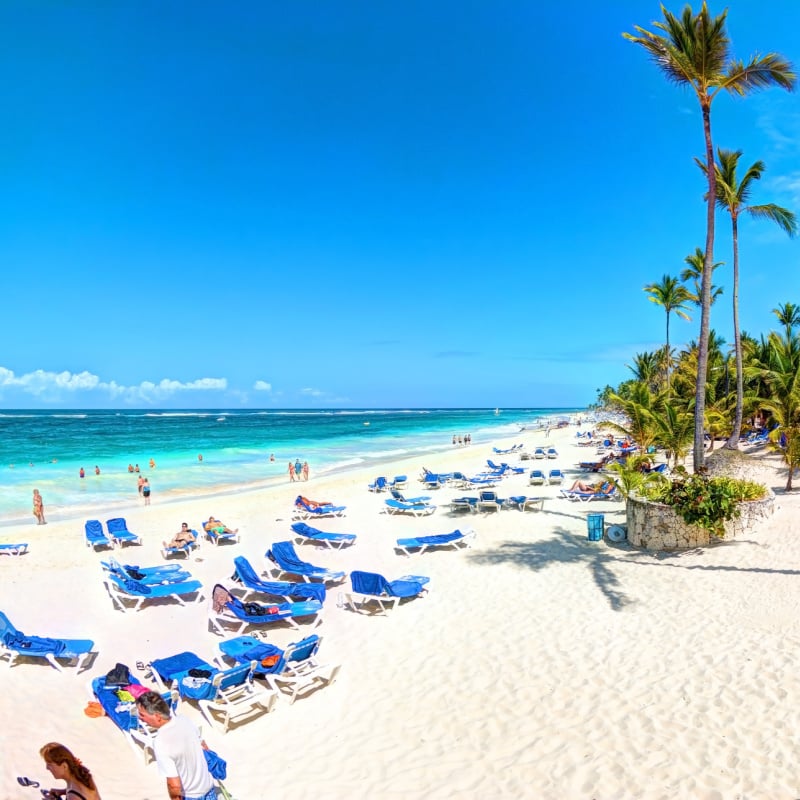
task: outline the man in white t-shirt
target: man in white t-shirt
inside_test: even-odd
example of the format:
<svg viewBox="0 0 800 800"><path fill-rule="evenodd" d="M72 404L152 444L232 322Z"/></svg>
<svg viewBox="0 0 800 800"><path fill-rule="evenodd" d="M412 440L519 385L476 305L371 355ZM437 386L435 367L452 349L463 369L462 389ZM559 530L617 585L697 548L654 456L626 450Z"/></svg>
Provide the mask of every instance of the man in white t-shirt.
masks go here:
<svg viewBox="0 0 800 800"><path fill-rule="evenodd" d="M179 715L171 716L169 706L157 692L146 692L136 700L140 719L158 731L154 744L154 752L159 771L166 779L169 800L216 800L217 796L213 779L209 771L203 751L207 749L205 743L201 741L198 729L186 718Z"/></svg>

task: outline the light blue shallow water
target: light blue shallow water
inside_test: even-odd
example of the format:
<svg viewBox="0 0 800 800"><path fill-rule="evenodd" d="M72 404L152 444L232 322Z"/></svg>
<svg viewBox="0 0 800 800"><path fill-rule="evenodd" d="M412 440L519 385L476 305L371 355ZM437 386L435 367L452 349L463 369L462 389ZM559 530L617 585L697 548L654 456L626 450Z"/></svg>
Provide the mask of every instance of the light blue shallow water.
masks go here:
<svg viewBox="0 0 800 800"><path fill-rule="evenodd" d="M137 476L128 473L128 464L138 464L160 499L188 494L209 494L286 480L288 460L308 461L313 476L452 447L452 436L470 434L474 444L516 434L522 425L531 425L542 419L566 416L579 409L531 409L461 409L288 411L234 410L204 411L2 411L0 415L0 525L31 521L31 498L34 487L42 492L48 519L110 512L137 497ZM152 471L147 464L152 457L157 467ZM81 466L87 477L79 479Z"/></svg>

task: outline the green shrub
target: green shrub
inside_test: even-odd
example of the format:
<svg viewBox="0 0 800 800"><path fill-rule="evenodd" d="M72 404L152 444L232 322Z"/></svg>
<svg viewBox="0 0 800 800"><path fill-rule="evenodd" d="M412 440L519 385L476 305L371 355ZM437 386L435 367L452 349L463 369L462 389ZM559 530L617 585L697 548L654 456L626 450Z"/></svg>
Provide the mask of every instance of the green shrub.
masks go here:
<svg viewBox="0 0 800 800"><path fill-rule="evenodd" d="M646 499L670 505L688 524L696 524L709 530L713 534L721 537L724 533L724 522L740 517L739 502L757 500L765 497L766 491L764 486L753 482L720 476L711 478L701 474L687 474L679 473L675 479L642 487L641 495Z"/></svg>

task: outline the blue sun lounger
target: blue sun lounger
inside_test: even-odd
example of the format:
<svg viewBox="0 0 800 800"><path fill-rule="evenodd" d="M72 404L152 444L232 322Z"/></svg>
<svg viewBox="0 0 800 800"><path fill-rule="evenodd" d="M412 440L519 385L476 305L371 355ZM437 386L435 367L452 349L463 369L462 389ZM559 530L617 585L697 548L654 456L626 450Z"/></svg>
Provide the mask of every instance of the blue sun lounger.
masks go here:
<svg viewBox="0 0 800 800"><path fill-rule="evenodd" d="M291 541L275 542L266 554L267 558L275 564L275 570L279 573L277 577L283 574L297 575L303 577L306 581L317 580L325 582L339 582L345 579L346 573L342 571L333 571L323 567L315 566L300 559L297 554Z"/></svg>
<svg viewBox="0 0 800 800"><path fill-rule="evenodd" d="M277 692L273 689L266 689L253 683L253 675L258 662L253 660L225 669L220 669L190 652L183 652L167 658L154 660L150 665L153 677L162 689L170 687L180 693L183 698L195 702L203 715L212 726L220 725L223 733L227 732L232 721L271 711L277 699ZM204 673L201 677L198 672Z"/></svg>
<svg viewBox="0 0 800 800"><path fill-rule="evenodd" d="M306 498L298 496L295 501L294 519L306 519L319 517L336 516L343 516L347 506L338 506L328 503L310 505Z"/></svg>
<svg viewBox="0 0 800 800"><path fill-rule="evenodd" d="M304 522L298 522L291 525L291 529L296 535L296 539L297 543L305 543L321 544L330 549L340 549L345 546L353 544L356 539L356 535L347 533L342 533L324 532L310 526Z"/></svg>
<svg viewBox="0 0 800 800"><path fill-rule="evenodd" d="M202 584L197 580L174 583L150 585L108 571L104 580L105 585L114 605L124 612L130 610L139 611L148 600L169 599L174 599L181 605L186 605L184 598L189 595L198 595L197 599L203 599L200 595Z"/></svg>
<svg viewBox="0 0 800 800"><path fill-rule="evenodd" d="M140 567L136 565L123 564L112 558L107 561L101 561L101 566L106 572L116 575L122 579L137 581L148 586L179 583L192 579L191 574L176 565L161 565L153 567Z"/></svg>
<svg viewBox="0 0 800 800"><path fill-rule="evenodd" d="M303 600L308 599L313 599L323 603L326 596L326 588L324 583L316 583L304 582L296 583L284 581L263 581L246 558L240 556L234 559L235 572L233 579L240 582L245 591L244 600L254 593L258 593L283 598L286 602L291 598Z"/></svg>
<svg viewBox="0 0 800 800"><path fill-rule="evenodd" d="M393 499L388 499L384 501L386 506L385 510L389 515L402 514L410 514L414 516L424 516L434 513L437 507L431 504L423 502L404 502Z"/></svg>
<svg viewBox="0 0 800 800"><path fill-rule="evenodd" d="M316 617L322 609L322 603L312 598L301 602L287 602L275 604L244 603L229 592L224 586L217 584L214 588L209 609L209 630L223 636L227 634L226 626L236 626L235 633L241 634L248 625L265 625L280 622L284 622L295 628L300 628L297 619L305 617Z"/></svg>
<svg viewBox="0 0 800 800"><path fill-rule="evenodd" d="M9 668L21 657L43 659L60 672L64 670L58 661L73 662L77 672L81 669L93 653L94 642L90 640L80 640L40 637L27 635L15 628L4 613L0 611L0 659L7 659Z"/></svg>
<svg viewBox="0 0 800 800"><path fill-rule="evenodd" d="M269 685L282 693L292 703L300 696L304 696L313 691L334 682L340 669L338 664L323 664L316 658L322 642L322 637L312 634L300 641L291 644L284 650L249 636L242 636L222 642L218 646L225 657L237 663L242 663L254 659L258 662L256 668L256 675L265 679Z"/></svg>
<svg viewBox="0 0 800 800"><path fill-rule="evenodd" d="M91 686L93 694L102 707L106 715L124 735L127 742L135 754L142 752L144 756L145 764L149 763L148 754L152 753L156 730L147 725L138 717L137 708L135 702L121 702L117 694L119 686L105 686L106 675L93 678ZM179 693L171 690L161 694L173 712L177 709L179 702ZM142 685L136 677L131 675L129 685Z"/></svg>
<svg viewBox="0 0 800 800"><path fill-rule="evenodd" d="M103 529L102 523L98 520L88 520L85 524L85 541L87 546L92 548L96 551L100 548L106 547L110 549L114 549L115 543L113 539L109 538Z"/></svg>
<svg viewBox="0 0 800 800"><path fill-rule="evenodd" d="M463 531L457 530L447 534L432 535L401 539L397 540L396 549L407 555L411 555L411 551L417 551L422 554L427 550L437 548L445 548L458 549L471 547L471 541L475 535L475 531L470 528Z"/></svg>
<svg viewBox="0 0 800 800"><path fill-rule="evenodd" d="M27 553L28 543L20 543L16 544L0 544L0 554L16 556Z"/></svg>
<svg viewBox="0 0 800 800"><path fill-rule="evenodd" d="M171 547L164 541L161 551L164 558L167 559L172 556L188 558L191 553L194 549L199 549L200 545L200 538L196 530L190 529L191 534L194 536L194 541L180 545Z"/></svg>
<svg viewBox="0 0 800 800"><path fill-rule="evenodd" d="M201 522L201 529L207 540L216 546L223 542L229 542L238 543L240 539L238 531L226 531L225 526L221 524L207 528L206 527L209 521Z"/></svg>
<svg viewBox="0 0 800 800"><path fill-rule="evenodd" d="M385 613L396 605L403 599L417 597L427 591L425 587L430 578L422 576L407 575L393 581L388 581L384 576L377 573L358 571L352 571L351 576L352 592L345 595L346 604L355 611L365 610L369 613Z"/></svg>
<svg viewBox="0 0 800 800"><path fill-rule="evenodd" d="M120 547L127 543L137 544L141 545L141 537L128 531L126 522L124 518L114 518L107 520L106 524L109 536L113 539L116 545Z"/></svg>

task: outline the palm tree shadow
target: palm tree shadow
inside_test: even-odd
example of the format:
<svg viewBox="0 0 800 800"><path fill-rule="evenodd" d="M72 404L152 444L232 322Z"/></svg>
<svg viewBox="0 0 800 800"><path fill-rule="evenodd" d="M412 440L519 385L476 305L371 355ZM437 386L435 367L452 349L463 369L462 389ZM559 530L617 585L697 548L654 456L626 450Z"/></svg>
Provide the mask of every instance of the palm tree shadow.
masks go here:
<svg viewBox="0 0 800 800"><path fill-rule="evenodd" d="M622 590L618 579L611 568L611 563L619 559L614 555L598 548L597 544L578 537L565 529L561 528L555 530L550 538L531 542L513 541L506 541L489 550L479 553L474 553L467 556L476 564L490 566L511 564L537 572L558 563L581 563L585 564L595 584L606 599L612 610L620 611L633 602Z"/></svg>

